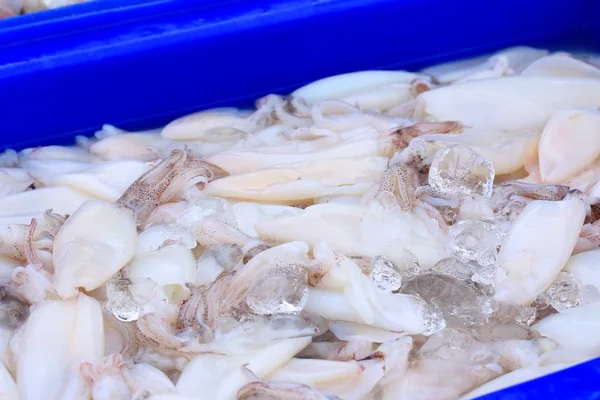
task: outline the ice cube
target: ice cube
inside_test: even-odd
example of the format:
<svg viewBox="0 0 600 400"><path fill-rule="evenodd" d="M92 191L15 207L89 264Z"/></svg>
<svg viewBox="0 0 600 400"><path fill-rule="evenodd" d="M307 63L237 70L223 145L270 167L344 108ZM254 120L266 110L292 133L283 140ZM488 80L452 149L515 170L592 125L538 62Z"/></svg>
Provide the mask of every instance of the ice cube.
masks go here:
<svg viewBox="0 0 600 400"><path fill-rule="evenodd" d="M578 306L581 302L583 287L580 281L572 276L570 273L564 272L560 272L550 287L547 291L550 300L550 304L555 309L560 312L572 307Z"/></svg>
<svg viewBox="0 0 600 400"><path fill-rule="evenodd" d="M306 314L297 315L293 314L286 314L272 315L269 319L269 327L278 333L278 337L282 338L316 336L328 330L326 321L318 316Z"/></svg>
<svg viewBox="0 0 600 400"><path fill-rule="evenodd" d="M450 360L454 358L456 350L461 350L470 345L474 341L473 337L467 334L466 332L450 328L442 330L431 336L421 348L419 352L420 356L428 358Z"/></svg>
<svg viewBox="0 0 600 400"><path fill-rule="evenodd" d="M387 292L391 292L400 288L402 280L402 276L397 265L396 265L391 261L381 256L375 256L372 261L369 275L371 279L379 289Z"/></svg>
<svg viewBox="0 0 600 400"><path fill-rule="evenodd" d="M534 299L531 303L531 307L535 308L537 310L542 310L550 306L550 300L549 296L547 292L543 292L535 298Z"/></svg>
<svg viewBox="0 0 600 400"><path fill-rule="evenodd" d="M429 273L425 273L417 276L406 281L400 289L400 293L415 295L421 298L435 309L440 311L443 315L446 322L449 327L457 327L477 325L481 323L486 319L478 299L477 293L465 283L454 277L445 274Z"/></svg>
<svg viewBox="0 0 600 400"><path fill-rule="evenodd" d="M497 361L498 355L494 350L493 346L488 343L483 343L476 340L470 332L461 330L446 328L431 336L427 342L420 348L419 355L423 358L456 362L473 365L480 365Z"/></svg>
<svg viewBox="0 0 600 400"><path fill-rule="evenodd" d="M415 255L411 252L409 250L403 249L403 256L401 260L401 263L397 264L400 272L403 278L410 278L418 275L423 272L423 271Z"/></svg>
<svg viewBox="0 0 600 400"><path fill-rule="evenodd" d="M473 274L473 265L470 263L462 261L452 257L448 257L450 258L445 258L439 261L432 267L433 271L440 274L444 274L449 275L460 280L464 282L470 280Z"/></svg>
<svg viewBox="0 0 600 400"><path fill-rule="evenodd" d="M484 285L492 287L492 284L496 281L496 277L499 269L497 264L491 264L486 266L482 266L478 264L471 279L475 282L479 283L480 285ZM494 295L492 293L488 295Z"/></svg>
<svg viewBox="0 0 600 400"><path fill-rule="evenodd" d="M537 311L535 308L531 307L520 307L515 318L515 320L518 324L523 325L530 326L535 320L537 315Z"/></svg>
<svg viewBox="0 0 600 400"><path fill-rule="evenodd" d="M467 262L474 261L483 267L487 267L498 263L498 251L505 233L497 226L489 222L475 220L459 221L450 228L450 234L449 247L456 257L462 261Z"/></svg>
<svg viewBox="0 0 600 400"><path fill-rule="evenodd" d="M215 258L219 265L222 266L225 271L230 272L241 262L244 256L242 249L239 245L227 243L219 246L217 246L213 249Z"/></svg>
<svg viewBox="0 0 600 400"><path fill-rule="evenodd" d="M269 270L255 281L246 298L246 303L253 312L260 315L279 314L297 314L301 312L307 302L308 294L308 274L306 270L294 265L290 265L285 267L273 270Z"/></svg>
<svg viewBox="0 0 600 400"><path fill-rule="evenodd" d="M479 304L484 315L488 316L492 314L496 311L497 307L497 303L493 297L481 296L478 299Z"/></svg>
<svg viewBox="0 0 600 400"><path fill-rule="evenodd" d="M464 262L455 258L450 257L441 260L432 267L432 270L437 273L451 276L465 283L474 290L479 296L493 296L495 292L494 287L481 279L477 280L475 279L477 276L475 271L480 274L484 268L473 262Z"/></svg>
<svg viewBox="0 0 600 400"><path fill-rule="evenodd" d="M499 302L498 307L494 314L494 318L504 322L510 322L514 321L520 325L527 326L531 325L535 320L537 313L536 308L532 307L524 306L516 304L504 302Z"/></svg>
<svg viewBox="0 0 600 400"><path fill-rule="evenodd" d="M537 313L535 309L531 307L527 307L511 303L493 301L493 306L487 309L488 313L488 318L482 326L476 327L474 331L479 339L485 341L524 340L530 338L532 334L529 327L535 320Z"/></svg>
<svg viewBox="0 0 600 400"><path fill-rule="evenodd" d="M460 221L494 219L494 210L492 207L492 203L491 199L475 194L464 196L457 211L456 219ZM492 197L493 200L495 193L495 188Z"/></svg>
<svg viewBox="0 0 600 400"><path fill-rule="evenodd" d="M486 159L474 151L470 147L463 145L455 145L444 149L437 152L433 159L429 173L429 185L444 192L467 195L478 194L486 197L490 197L492 193L492 187L495 175L493 165Z"/></svg>
<svg viewBox="0 0 600 400"><path fill-rule="evenodd" d="M253 258L258 254L265 250L269 248L266 244L261 243L247 250L243 257L242 261L245 265L246 264Z"/></svg>
<svg viewBox="0 0 600 400"><path fill-rule="evenodd" d="M446 326L446 322L444 318L443 312L436 307L429 304L423 301L423 308L424 326L423 335L431 335L445 328Z"/></svg>
<svg viewBox="0 0 600 400"><path fill-rule="evenodd" d="M238 314L234 316L222 316L217 323L216 336L221 340L225 340L239 336L253 337L254 339L264 343L276 340L320 335L328 329L327 322L321 318L303 313L297 314L287 314L257 315L249 314L245 311L238 310Z"/></svg>
<svg viewBox="0 0 600 400"><path fill-rule="evenodd" d="M104 307L118 319L127 322L131 322L139 319L142 309L138 302L134 298L130 290L131 281L128 279L111 279L106 284L106 300L104 303Z"/></svg>

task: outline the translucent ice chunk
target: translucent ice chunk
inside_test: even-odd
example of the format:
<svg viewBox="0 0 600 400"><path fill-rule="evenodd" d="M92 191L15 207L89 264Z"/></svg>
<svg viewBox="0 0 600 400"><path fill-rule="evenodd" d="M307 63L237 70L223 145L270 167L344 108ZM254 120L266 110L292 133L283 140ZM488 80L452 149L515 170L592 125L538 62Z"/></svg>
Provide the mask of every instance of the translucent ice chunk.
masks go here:
<svg viewBox="0 0 600 400"><path fill-rule="evenodd" d="M478 329L475 333L478 339L484 341L496 341L519 340L524 340L531 339L533 335L530 328L527 326L521 325L514 322L503 322L493 321L486 323Z"/></svg>
<svg viewBox="0 0 600 400"><path fill-rule="evenodd" d="M297 266L290 265L280 269L272 270L257 279L247 296L246 303L254 313L261 315L276 314L296 314L300 313L306 304L308 296L308 273L303 269Z"/></svg>
<svg viewBox="0 0 600 400"><path fill-rule="evenodd" d="M495 187L494 192L491 198L488 198L475 194L469 196L465 196L462 200L457 212L456 217L459 221L493 219L494 217L494 213L492 200L495 194Z"/></svg>
<svg viewBox="0 0 600 400"><path fill-rule="evenodd" d="M514 321L520 325L527 326L531 325L535 321L537 313L536 308L532 307L524 306L516 304L504 302L499 302L497 310L495 312L494 317L499 320L506 322L510 322Z"/></svg>
<svg viewBox="0 0 600 400"><path fill-rule="evenodd" d="M476 333L478 339L484 341L526 340L532 338L532 333L529 327L536 319L537 311L533 308L510 303L498 302L494 302L493 308L487 311L491 311L485 323L481 326L476 328L473 332Z"/></svg>
<svg viewBox="0 0 600 400"><path fill-rule="evenodd" d="M493 224L488 222L474 220L460 221L450 228L450 240L449 244L450 248L458 259L466 262L473 261L484 267L497 264L498 260L498 253L504 234L500 228Z"/></svg>
<svg viewBox="0 0 600 400"><path fill-rule="evenodd" d="M432 267L433 271L437 273L442 274L449 275L461 281L467 281L472 278L473 272L473 267L470 263L459 260L455 258L449 257L441 260Z"/></svg>
<svg viewBox="0 0 600 400"><path fill-rule="evenodd" d="M133 296L129 288L131 283L130 279L112 279L106 283L106 300L103 306L118 319L122 321L129 322L139 319L142 310L140 306Z"/></svg>
<svg viewBox="0 0 600 400"><path fill-rule="evenodd" d="M521 307L518 312L515 319L516 322L521 325L526 325L528 326L532 324L535 320L537 315L537 311L535 308L531 307Z"/></svg>
<svg viewBox="0 0 600 400"><path fill-rule="evenodd" d="M578 306L581 301L583 286L579 280L573 277L570 273L564 272L560 272L550 287L547 291L549 298L550 305L560 312L572 307Z"/></svg>
<svg viewBox="0 0 600 400"><path fill-rule="evenodd" d="M498 264L491 264L484 266L478 265L474 272L472 279L473 281L483 285L491 286L494 282L497 274L498 268Z"/></svg>
<svg viewBox="0 0 600 400"><path fill-rule="evenodd" d="M227 243L213 249L216 261L228 272L232 271L242 260L244 256L242 249L239 245L235 244Z"/></svg>
<svg viewBox="0 0 600 400"><path fill-rule="evenodd" d="M420 297L430 305L441 311L449 327L459 326L471 326L479 324L485 319L485 317L475 291L465 283L451 276L447 275L432 273L428 273L414 277L403 284L400 290L401 293L415 295Z"/></svg>
<svg viewBox="0 0 600 400"><path fill-rule="evenodd" d="M423 271L417 259L414 254L409 251L410 250L403 249L402 253L403 257L400 258L401 262L400 263L396 262L396 265L398 265L402 277L406 278L410 278L418 275Z"/></svg>
<svg viewBox="0 0 600 400"><path fill-rule="evenodd" d="M530 307L535 309L535 317L536 321L540 321L548 316L556 313L557 312L550 304L550 297L546 291L540 294L531 302Z"/></svg>
<svg viewBox="0 0 600 400"><path fill-rule="evenodd" d="M399 289L402 279L407 279L418 275L423 272L417 259L410 251L402 248L393 248L386 253L389 257L377 256L373 258L365 256L354 256L350 257L360 268L363 273L371 278L381 290L392 291Z"/></svg>
<svg viewBox="0 0 600 400"><path fill-rule="evenodd" d="M422 334L426 336L432 335L446 327L446 322L443 313L440 309L433 305L426 302L418 296L413 296L421 304L423 311L424 328Z"/></svg>
<svg viewBox="0 0 600 400"><path fill-rule="evenodd" d="M473 365L480 365L495 362L498 357L492 346L487 343L478 342L469 332L461 330L448 328L440 331L433 335L420 349L419 353L420 357L436 360L450 361Z"/></svg>
<svg viewBox="0 0 600 400"><path fill-rule="evenodd" d="M316 336L323 333L327 330L326 322L317 316L305 314L296 315L284 314L277 315L274 315L269 318L269 327L277 333L276 339L283 338L310 336Z"/></svg>
<svg viewBox="0 0 600 400"><path fill-rule="evenodd" d="M223 341L237 338L246 337L246 340L252 338L260 343L268 343L274 340L286 339L298 337L317 336L325 332L328 328L325 321L316 316L302 313L295 314L256 315L242 314L236 318L230 317L223 317L219 320L216 336L219 340Z"/></svg>
<svg viewBox="0 0 600 400"><path fill-rule="evenodd" d="M534 299L531 303L531 307L532 307L538 310L542 310L550 306L550 299L547 293L548 292L543 292L535 298Z"/></svg>
<svg viewBox="0 0 600 400"><path fill-rule="evenodd" d="M371 280L375 283L378 288L387 292L391 292L400 288L402 280L402 276L397 265L382 256L376 256L372 261L370 275Z"/></svg>
<svg viewBox="0 0 600 400"><path fill-rule="evenodd" d="M444 149L437 152L430 167L429 176L429 185L444 192L470 195L471 194L478 194L486 197L490 197L492 193L492 187L495 175L494 168L490 162L467 146L463 145L456 145Z"/></svg>
<svg viewBox="0 0 600 400"><path fill-rule="evenodd" d="M258 254L265 250L269 248L266 244L261 244L254 246L247 250L243 257L242 261L245 265L246 264L254 257Z"/></svg>
<svg viewBox="0 0 600 400"><path fill-rule="evenodd" d="M479 296L493 296L495 292L493 286L489 284L489 281L481 278L480 274L488 274L490 273L486 270L493 269L495 273L495 266L491 265L484 268L475 262L465 261L450 257L441 260L432 267L432 270L437 273L451 276L465 283L475 291Z"/></svg>
<svg viewBox="0 0 600 400"><path fill-rule="evenodd" d="M136 247L136 257L142 256L146 254L164 249L175 248L182 248L193 249L197 244L191 231L184 226L172 224L157 224L149 227L139 234Z"/></svg>

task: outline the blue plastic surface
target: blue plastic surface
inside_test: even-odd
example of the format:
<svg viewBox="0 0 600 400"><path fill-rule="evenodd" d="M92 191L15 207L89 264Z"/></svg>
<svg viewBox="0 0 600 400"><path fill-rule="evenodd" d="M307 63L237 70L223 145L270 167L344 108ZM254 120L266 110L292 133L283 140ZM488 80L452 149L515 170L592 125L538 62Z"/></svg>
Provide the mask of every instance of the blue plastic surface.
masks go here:
<svg viewBox="0 0 600 400"><path fill-rule="evenodd" d="M92 133L106 123L133 130L157 127L179 116L205 108L228 105L245 106L267 93L285 93L316 79L345 72L369 69L414 69L453 59L476 55L519 44L568 49L583 48L600 50L600 6L596 0L239 0L222 1L179 0L103 0L0 21L0 148L70 143L75 135ZM600 359L483 397L487 399L600 399Z"/></svg>
<svg viewBox="0 0 600 400"><path fill-rule="evenodd" d="M130 1L102 0L0 22L0 99L2 106L3 145L19 147L69 141L75 134L90 134L104 122L127 128L147 128L161 125L178 116L203 108L227 105L249 105L256 98L271 92L283 93L318 78L347 71L380 68L416 68L449 59L477 54L517 44L541 44L571 41L582 33L582 25L589 1L575 0L463 0L459 2L440 0L246 0L230 1L168 0Z"/></svg>

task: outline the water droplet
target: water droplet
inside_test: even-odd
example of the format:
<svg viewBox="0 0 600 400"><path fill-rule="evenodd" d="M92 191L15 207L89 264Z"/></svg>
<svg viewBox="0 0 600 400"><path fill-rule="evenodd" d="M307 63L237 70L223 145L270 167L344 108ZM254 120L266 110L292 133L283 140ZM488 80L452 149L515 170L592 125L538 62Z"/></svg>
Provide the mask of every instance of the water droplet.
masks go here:
<svg viewBox="0 0 600 400"><path fill-rule="evenodd" d="M118 319L122 321L129 322L139 319L142 310L140 306L133 296L129 288L131 284L130 279L111 279L106 284L106 300L104 303L104 307Z"/></svg>
<svg viewBox="0 0 600 400"><path fill-rule="evenodd" d="M270 270L256 280L249 292L246 299L247 304L253 312L260 315L277 314L297 314L301 312L306 303L308 295L308 273L303 269L297 266L292 265L277 269Z"/></svg>
<svg viewBox="0 0 600 400"><path fill-rule="evenodd" d="M401 285L402 276L398 268L393 262L381 256L376 256L372 261L371 265L370 278L376 285L380 289L384 291L389 292L399 289Z"/></svg>
<svg viewBox="0 0 600 400"><path fill-rule="evenodd" d="M442 313L446 322L449 327L453 327L470 326L482 323L485 318L477 298L477 294L471 287L452 276L432 273L429 273L420 275L408 280L401 286L400 293L411 294L419 297Z"/></svg>
<svg viewBox="0 0 600 400"><path fill-rule="evenodd" d="M581 282L569 273L565 272L560 272L553 283L547 291L552 307L560 312L572 307L578 306L581 301L582 292L583 288Z"/></svg>
<svg viewBox="0 0 600 400"><path fill-rule="evenodd" d="M494 224L487 222L475 220L468 220L459 222L450 228L450 237L449 246L451 250L457 258L465 262L475 262L484 267L497 264L498 260L498 252L504 236L503 231Z"/></svg>
<svg viewBox="0 0 600 400"><path fill-rule="evenodd" d="M455 145L437 152L432 162L429 174L429 184L433 187L444 192L463 194L478 194L486 197L490 197L492 193L492 187L495 174L494 168L490 162L467 146L463 145Z"/></svg>

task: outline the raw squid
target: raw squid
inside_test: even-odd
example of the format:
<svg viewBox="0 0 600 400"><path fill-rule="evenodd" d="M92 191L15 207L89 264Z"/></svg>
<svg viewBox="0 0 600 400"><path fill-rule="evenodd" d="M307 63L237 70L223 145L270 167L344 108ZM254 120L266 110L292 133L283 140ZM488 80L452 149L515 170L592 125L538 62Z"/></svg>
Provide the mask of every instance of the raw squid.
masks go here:
<svg viewBox="0 0 600 400"><path fill-rule="evenodd" d="M92 137L76 137L75 146L48 146L0 153L0 397L9 399L160 400L451 400L475 397L600 357L600 117L600 72L587 58L518 46L488 56L431 67L419 73L400 71L357 71L306 84L289 95L273 93L258 100L255 109L218 108L185 115L159 129L131 133L106 124ZM23 2L25 12L69 2ZM0 17L9 3L0 1Z"/></svg>

